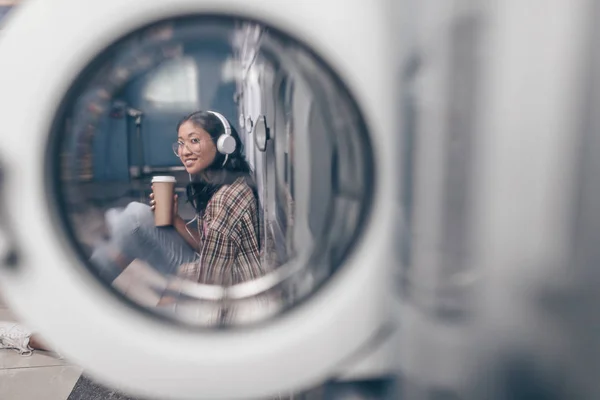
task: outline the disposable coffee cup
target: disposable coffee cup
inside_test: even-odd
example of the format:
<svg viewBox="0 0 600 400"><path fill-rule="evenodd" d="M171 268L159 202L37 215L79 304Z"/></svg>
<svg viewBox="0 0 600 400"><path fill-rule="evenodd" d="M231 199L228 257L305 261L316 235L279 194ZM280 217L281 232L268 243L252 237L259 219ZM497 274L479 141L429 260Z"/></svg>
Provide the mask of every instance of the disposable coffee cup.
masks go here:
<svg viewBox="0 0 600 400"><path fill-rule="evenodd" d="M176 180L174 176L155 176L152 180L153 189L155 204L154 214L155 218L155 226L159 227L172 226L173 224L173 211L174 191Z"/></svg>

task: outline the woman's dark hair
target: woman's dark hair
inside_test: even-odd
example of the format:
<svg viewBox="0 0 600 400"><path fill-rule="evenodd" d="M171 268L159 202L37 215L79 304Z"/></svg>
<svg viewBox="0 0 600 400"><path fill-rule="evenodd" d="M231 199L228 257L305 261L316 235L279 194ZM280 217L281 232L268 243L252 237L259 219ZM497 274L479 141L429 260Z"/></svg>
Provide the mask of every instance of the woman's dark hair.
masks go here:
<svg viewBox="0 0 600 400"><path fill-rule="evenodd" d="M237 132L231 124L231 136L235 139L236 145L235 151L227 157L227 161L223 164L225 160L226 156L217 151L214 161L203 173L198 179L189 183L186 188L187 198L198 213L203 214L209 201L212 197L222 186L231 184L237 179L241 177L245 178L247 183L253 191L257 199L257 194L255 186L251 177L251 169L244 156L243 145ZM191 122L197 127L201 128L209 134L216 146L218 138L225 133L225 128L219 118L215 115L206 111L197 111L186 116L177 124L177 131L185 122Z"/></svg>

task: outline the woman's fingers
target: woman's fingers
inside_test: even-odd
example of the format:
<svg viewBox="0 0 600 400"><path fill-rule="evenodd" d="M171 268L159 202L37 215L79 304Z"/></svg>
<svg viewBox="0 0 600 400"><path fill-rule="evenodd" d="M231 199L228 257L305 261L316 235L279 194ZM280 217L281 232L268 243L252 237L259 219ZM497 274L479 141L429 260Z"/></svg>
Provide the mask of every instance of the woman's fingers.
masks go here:
<svg viewBox="0 0 600 400"><path fill-rule="evenodd" d="M171 305L175 303L175 298L168 296L162 296L157 305L160 306L164 306Z"/></svg>
<svg viewBox="0 0 600 400"><path fill-rule="evenodd" d="M151 210L153 211L155 210L155 206L156 202L154 198L154 193L152 192L149 194L150 202L149 202ZM153 185L151 187L153 190Z"/></svg>

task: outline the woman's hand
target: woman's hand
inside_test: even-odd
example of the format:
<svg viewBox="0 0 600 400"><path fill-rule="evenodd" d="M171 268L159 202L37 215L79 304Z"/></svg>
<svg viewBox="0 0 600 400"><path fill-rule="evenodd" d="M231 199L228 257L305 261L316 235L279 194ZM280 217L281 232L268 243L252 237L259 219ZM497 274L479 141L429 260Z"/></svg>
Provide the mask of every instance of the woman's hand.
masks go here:
<svg viewBox="0 0 600 400"><path fill-rule="evenodd" d="M176 303L176 299L170 296L162 296L157 304L157 306L167 306L172 305Z"/></svg>
<svg viewBox="0 0 600 400"><path fill-rule="evenodd" d="M173 215L174 221L178 216L178 195L174 193L173 206ZM154 198L154 193L152 192L149 196L150 200L149 205L150 203L151 210L154 211L155 209L156 201ZM153 190L153 185L152 188Z"/></svg>

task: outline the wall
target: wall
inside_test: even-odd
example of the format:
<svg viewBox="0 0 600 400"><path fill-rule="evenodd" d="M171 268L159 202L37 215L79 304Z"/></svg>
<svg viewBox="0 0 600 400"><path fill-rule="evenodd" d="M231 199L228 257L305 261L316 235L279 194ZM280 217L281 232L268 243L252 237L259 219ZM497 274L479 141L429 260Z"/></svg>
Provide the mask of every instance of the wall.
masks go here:
<svg viewBox="0 0 600 400"><path fill-rule="evenodd" d="M210 109L218 111L228 118L233 126L237 129L237 110L233 98L235 91L235 82L223 82L222 71L225 61L230 54L230 48L222 46L204 47L186 49L197 71L197 82L191 76L189 80L194 87L195 94L187 92L187 97L196 101L174 103L153 101L147 97L150 85L156 85L158 72L154 71L131 82L123 91L120 98L130 106L144 112L141 128L144 164L151 167L167 167L180 165L171 148L172 143L176 141L176 125L183 116L199 109ZM129 176L128 165L138 165L139 159L136 138L136 127L133 118L127 116L127 120L107 117L101 125L102 134L96 135L94 146L94 173L97 180L127 180ZM172 96L168 100L177 99L178 93L159 92L157 95ZM177 90L181 85L182 80L177 77L177 82L167 83Z"/></svg>

